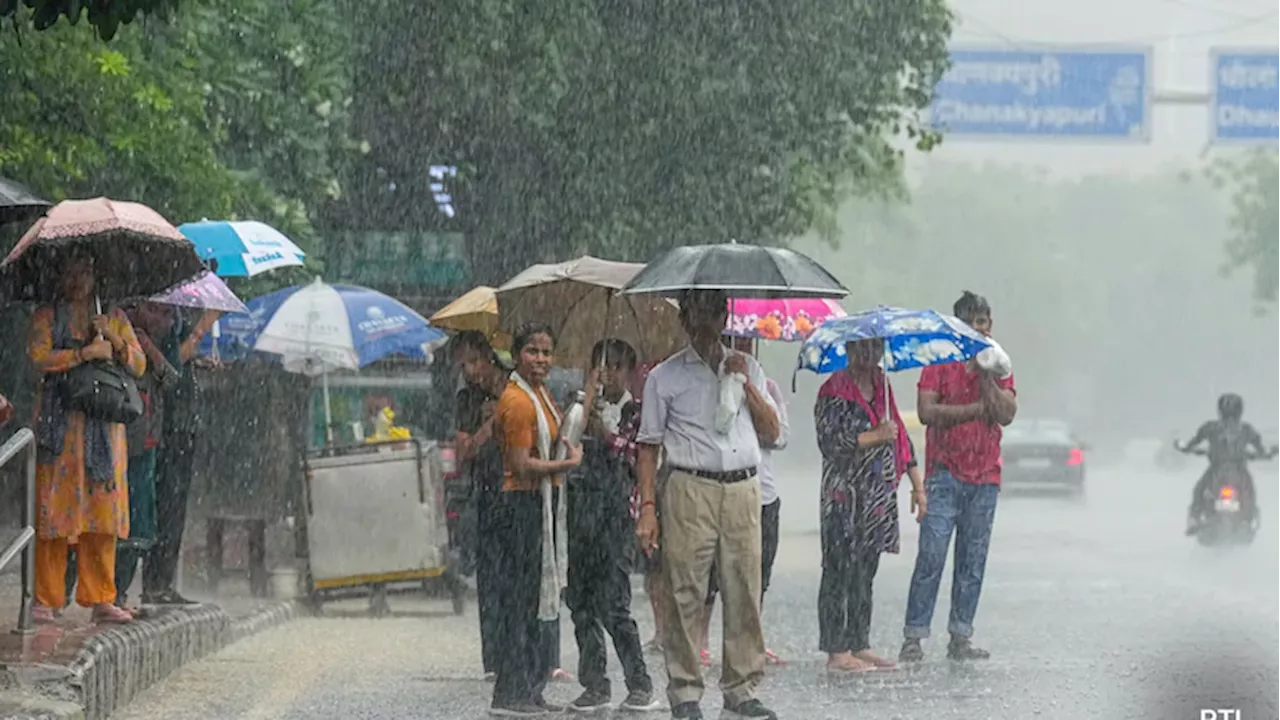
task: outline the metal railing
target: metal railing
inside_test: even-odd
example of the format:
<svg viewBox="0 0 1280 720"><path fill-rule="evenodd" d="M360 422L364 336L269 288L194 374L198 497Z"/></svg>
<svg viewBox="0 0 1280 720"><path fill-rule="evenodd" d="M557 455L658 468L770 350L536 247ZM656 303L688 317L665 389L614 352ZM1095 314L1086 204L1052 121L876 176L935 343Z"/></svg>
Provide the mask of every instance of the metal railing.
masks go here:
<svg viewBox="0 0 1280 720"><path fill-rule="evenodd" d="M36 485L36 449L35 436L30 428L22 428L13 434L0 448L0 467L4 466L20 452L26 450L25 490L22 517L23 528L13 540L0 553L0 571L7 567L18 553L22 553L21 603L16 633L27 634L34 632L34 624L32 618L32 608L35 560L34 556Z"/></svg>

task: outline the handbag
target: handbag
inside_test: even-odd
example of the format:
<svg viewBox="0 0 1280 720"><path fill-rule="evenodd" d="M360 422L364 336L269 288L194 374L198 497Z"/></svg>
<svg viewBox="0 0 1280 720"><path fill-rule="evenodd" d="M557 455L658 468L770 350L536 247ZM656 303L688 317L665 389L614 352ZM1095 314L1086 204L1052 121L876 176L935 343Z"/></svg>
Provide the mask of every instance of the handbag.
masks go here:
<svg viewBox="0 0 1280 720"><path fill-rule="evenodd" d="M75 367L66 373L64 381L64 405L69 410L82 412L88 417L111 423L131 423L142 417L144 409L136 381L117 365L102 361L93 361Z"/></svg>
<svg viewBox="0 0 1280 720"><path fill-rule="evenodd" d="M131 423L143 416L144 406L136 381L122 367L106 361L90 361L72 368L63 375L61 381L62 402L65 410L82 412L88 417L110 423ZM55 335L70 335L65 330L66 317L60 308L55 314Z"/></svg>

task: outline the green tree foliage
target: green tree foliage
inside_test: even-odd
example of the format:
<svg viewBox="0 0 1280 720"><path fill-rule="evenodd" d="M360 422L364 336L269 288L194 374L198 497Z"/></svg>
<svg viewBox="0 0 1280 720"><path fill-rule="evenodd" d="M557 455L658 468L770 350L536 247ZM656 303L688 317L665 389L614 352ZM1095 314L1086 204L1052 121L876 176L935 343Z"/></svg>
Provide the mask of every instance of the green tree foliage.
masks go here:
<svg viewBox="0 0 1280 720"><path fill-rule="evenodd" d="M190 6L171 23L124 27L110 44L103 44L89 27L61 23L42 33L26 33L22 43L0 43L0 84L20 90L0 106L0 174L20 179L54 200L101 195L147 203L175 223L201 219L257 218L280 229L309 251L322 251L312 222L323 204L340 195L341 167L355 147L348 134L351 99L343 52L349 46L345 22L335 7L320 0L227 0ZM237 288L250 294L266 288L258 282ZM298 279L287 274L272 274L269 283Z"/></svg>
<svg viewBox="0 0 1280 720"><path fill-rule="evenodd" d="M368 167L356 172L349 223L417 228L439 222L427 188L428 164L459 165L455 197L461 227L468 235L477 282L500 282L530 263L586 252L639 261L673 245L727 240L775 242L806 231L846 195L896 191L900 156L889 138L904 135L926 150L938 139L923 131L918 115L945 65L950 16L942 0L873 0L863 3L680 2L642 4L579 0L555 3L508 0L417 2L372 0L352 14L359 26L356 123L374 147ZM403 201L382 203L393 182Z"/></svg>
<svg viewBox="0 0 1280 720"><path fill-rule="evenodd" d="M1231 198L1230 232L1226 242L1227 260L1225 270L1229 272L1246 267L1253 270L1255 297L1259 302L1274 306L1277 300L1280 236L1280 164L1273 147L1251 151L1239 156L1218 159L1209 166L1208 174L1218 187L1228 189Z"/></svg>
<svg viewBox="0 0 1280 720"><path fill-rule="evenodd" d="M88 23L103 40L112 40L121 25L127 24L144 15L170 16L179 6L179 0L0 0L0 19L11 19L16 29L29 23L37 30L43 31L55 26L62 17L72 25L78 24L83 16Z"/></svg>

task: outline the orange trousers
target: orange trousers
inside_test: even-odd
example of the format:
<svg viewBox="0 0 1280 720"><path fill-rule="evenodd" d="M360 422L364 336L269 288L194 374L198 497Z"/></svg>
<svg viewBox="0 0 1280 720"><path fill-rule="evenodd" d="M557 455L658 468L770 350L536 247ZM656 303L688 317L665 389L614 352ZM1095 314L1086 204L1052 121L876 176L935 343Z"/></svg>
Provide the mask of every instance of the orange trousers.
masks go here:
<svg viewBox="0 0 1280 720"><path fill-rule="evenodd" d="M115 575L116 535L92 533L79 535L77 542L77 557L78 579L76 586L76 600L79 605L88 607L116 601ZM68 541L65 537L35 540L35 604L60 610L66 604L66 576Z"/></svg>

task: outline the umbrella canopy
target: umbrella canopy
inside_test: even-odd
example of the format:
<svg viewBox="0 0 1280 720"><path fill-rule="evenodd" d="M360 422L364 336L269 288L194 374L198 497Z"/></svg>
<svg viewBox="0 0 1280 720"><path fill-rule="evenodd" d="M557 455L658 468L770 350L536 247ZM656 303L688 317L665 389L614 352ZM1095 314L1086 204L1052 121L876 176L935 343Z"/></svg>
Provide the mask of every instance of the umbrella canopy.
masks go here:
<svg viewBox="0 0 1280 720"><path fill-rule="evenodd" d="M264 272L284 267L305 265L305 253L290 239L269 225L255 221L202 221L182 224L178 229L195 247L198 255L204 260L215 262L217 274L223 277L251 277Z"/></svg>
<svg viewBox="0 0 1280 720"><path fill-rule="evenodd" d="M886 370L895 371L924 367L928 365L968 360L991 345L990 341L959 319L929 310L914 310L885 306L844 317L831 319L819 328L801 345L797 367L819 373L827 373L844 369L848 364L846 343L875 338L885 339Z"/></svg>
<svg viewBox="0 0 1280 720"><path fill-rule="evenodd" d="M362 287L342 285L327 285L317 278L313 284L291 288L274 295L287 292L258 333L253 345L255 350L280 355L286 371L316 374L337 369L358 369L391 355L399 354L414 357L428 357L434 345L447 337L443 331L430 327L426 319L404 304L384 294Z"/></svg>
<svg viewBox="0 0 1280 720"><path fill-rule="evenodd" d="M192 280L185 282L151 298L153 302L177 306L236 313L249 313L248 308L221 279L211 272L206 270Z"/></svg>
<svg viewBox="0 0 1280 720"><path fill-rule="evenodd" d="M739 337L792 342L805 339L819 326L830 318L846 316L842 306L831 300L806 298L761 299L742 298L729 300L729 313L724 334Z"/></svg>
<svg viewBox="0 0 1280 720"><path fill-rule="evenodd" d="M483 333L495 348L508 348L511 340L509 335L500 331L500 325L496 292L494 288L486 286L478 286L457 298L431 316L429 320L433 326L453 332L474 331Z"/></svg>
<svg viewBox="0 0 1280 720"><path fill-rule="evenodd" d="M215 356L227 361L242 360L253 354L255 345L262 329L285 301L304 286L293 286L248 300L245 304L247 309L246 314L227 314L218 321L218 334L208 333L202 337L198 350L200 354L206 356Z"/></svg>
<svg viewBox="0 0 1280 720"><path fill-rule="evenodd" d="M803 254L783 248L748 245L731 242L725 244L677 247L667 252L651 262L629 282L623 292L627 294L654 294L677 296L688 290L723 290L731 297L752 298L822 298L840 299L849 293L824 267Z"/></svg>
<svg viewBox="0 0 1280 720"><path fill-rule="evenodd" d="M584 368L590 363L590 352L596 342L607 337L623 339L636 349L640 362L667 357L683 344L685 337L679 323L678 307L658 296L621 296L617 292L641 270L641 264L617 262L584 256L564 263L534 265L514 277L497 290L500 328L512 335L524 324L535 321L548 323L556 335L556 363L563 367Z"/></svg>
<svg viewBox="0 0 1280 720"><path fill-rule="evenodd" d="M38 196L25 185L0 176L0 223L13 222L33 217L44 212L52 204Z"/></svg>
<svg viewBox="0 0 1280 720"><path fill-rule="evenodd" d="M0 265L0 271L9 300L46 301L54 297L66 259L73 256L86 256L92 259L95 269L95 292L103 299L118 300L155 295L199 274L204 267L188 241L158 213L144 205L99 197L87 200L70 200L59 203L32 226Z"/></svg>

